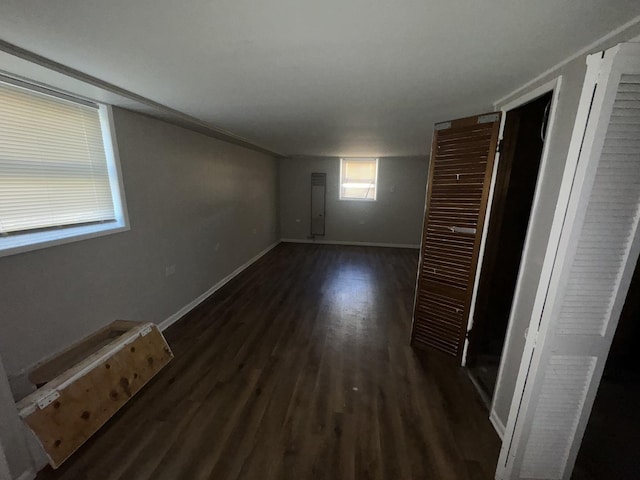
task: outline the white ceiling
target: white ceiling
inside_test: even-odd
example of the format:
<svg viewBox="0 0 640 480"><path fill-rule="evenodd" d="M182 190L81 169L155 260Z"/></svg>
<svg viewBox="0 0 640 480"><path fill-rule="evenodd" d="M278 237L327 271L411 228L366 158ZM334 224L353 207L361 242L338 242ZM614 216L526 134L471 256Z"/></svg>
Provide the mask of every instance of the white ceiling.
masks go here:
<svg viewBox="0 0 640 480"><path fill-rule="evenodd" d="M639 0L403 0L25 0L0 0L0 38L6 41L237 134L258 145L283 154L312 155L406 155L427 153L433 122L489 109L492 102L640 13Z"/></svg>

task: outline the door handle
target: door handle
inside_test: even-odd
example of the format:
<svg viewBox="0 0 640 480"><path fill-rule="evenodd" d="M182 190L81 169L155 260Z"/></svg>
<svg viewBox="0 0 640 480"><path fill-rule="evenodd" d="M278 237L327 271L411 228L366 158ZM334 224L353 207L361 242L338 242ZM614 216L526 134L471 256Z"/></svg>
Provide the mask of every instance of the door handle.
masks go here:
<svg viewBox="0 0 640 480"><path fill-rule="evenodd" d="M466 227L459 227L451 226L453 227L448 227L451 232L456 233L475 234L476 232L476 228Z"/></svg>

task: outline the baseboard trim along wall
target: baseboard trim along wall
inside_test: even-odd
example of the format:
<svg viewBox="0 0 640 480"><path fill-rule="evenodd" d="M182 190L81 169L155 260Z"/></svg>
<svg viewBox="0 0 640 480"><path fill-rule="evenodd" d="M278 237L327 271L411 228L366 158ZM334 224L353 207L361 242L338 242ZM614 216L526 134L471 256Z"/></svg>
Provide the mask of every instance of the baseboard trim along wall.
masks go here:
<svg viewBox="0 0 640 480"><path fill-rule="evenodd" d="M375 247L400 248L420 249L420 244L402 244L384 243L362 242L339 241L327 240L297 239L283 238L280 242L287 243L310 243L332 245L366 246Z"/></svg>
<svg viewBox="0 0 640 480"><path fill-rule="evenodd" d="M282 241L277 241L266 248L219 281L209 289L166 319L158 324L158 327L163 331L175 323L214 293L266 254L278 245Z"/></svg>
<svg viewBox="0 0 640 480"><path fill-rule="evenodd" d="M319 240L295 239L282 239L272 244L222 279L205 292L160 323L158 326L163 331L171 326L231 280L274 248L280 243L312 243L334 245L367 246L376 247L404 248L419 249L420 245L408 244L395 244L383 243L361 242L349 242L341 241Z"/></svg>
<svg viewBox="0 0 640 480"><path fill-rule="evenodd" d="M321 240L289 239L281 239L266 248L237 268L199 296L166 319L158 324L159 328L164 331L182 318L188 313L204 301L210 296L273 249L282 242L287 243L303 243L308 244L312 243L334 245L368 246L375 247L407 248L418 249L420 245L406 244L398 244L363 242L353 242ZM501 438L504 431L504 428L498 418L492 415L491 420ZM20 475L17 480L30 480L36 477L36 472L29 470ZM43 464L36 466L43 469L47 462L39 462Z"/></svg>
<svg viewBox="0 0 640 480"><path fill-rule="evenodd" d="M402 248L419 249L419 245L364 242L355 242L320 240L294 239L282 239L270 245L226 276L206 291L176 312L158 324L159 330L164 331L175 323L226 284L274 248L281 243L303 243L308 244L315 243L319 244L336 245L364 246L377 247ZM27 372L31 370L34 366L46 360L44 359L12 376L14 383L21 379L26 379Z"/></svg>

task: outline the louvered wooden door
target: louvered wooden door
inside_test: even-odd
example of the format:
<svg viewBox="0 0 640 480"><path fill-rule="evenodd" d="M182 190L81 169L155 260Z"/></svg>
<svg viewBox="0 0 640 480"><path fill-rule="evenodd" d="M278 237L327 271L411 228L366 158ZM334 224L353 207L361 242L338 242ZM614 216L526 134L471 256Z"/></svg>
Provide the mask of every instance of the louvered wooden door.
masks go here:
<svg viewBox="0 0 640 480"><path fill-rule="evenodd" d="M418 279L416 291L412 332L412 346L433 348L460 359L462 354L484 220L500 124L500 113L492 113L436 124L433 138Z"/></svg>

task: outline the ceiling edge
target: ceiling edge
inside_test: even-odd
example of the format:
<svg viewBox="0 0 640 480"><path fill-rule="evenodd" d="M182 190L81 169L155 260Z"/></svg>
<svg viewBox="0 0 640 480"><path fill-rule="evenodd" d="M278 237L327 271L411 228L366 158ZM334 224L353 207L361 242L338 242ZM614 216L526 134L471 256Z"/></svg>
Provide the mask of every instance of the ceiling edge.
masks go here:
<svg viewBox="0 0 640 480"><path fill-rule="evenodd" d="M493 103L494 109L498 105L513 97L517 94L535 84L544 78L580 57L598 50L604 43L640 23L640 16L637 16L602 36L568 57L567 57L509 93L494 101ZM640 36L631 40L632 41L640 41Z"/></svg>
<svg viewBox="0 0 640 480"><path fill-rule="evenodd" d="M256 151L277 157L282 157L283 155L261 146L233 133L214 126L197 118L117 86L105 81L32 52L0 39L0 50L14 56L91 85L143 105L152 109L153 113L143 112L130 107L121 107L188 129L233 144Z"/></svg>

